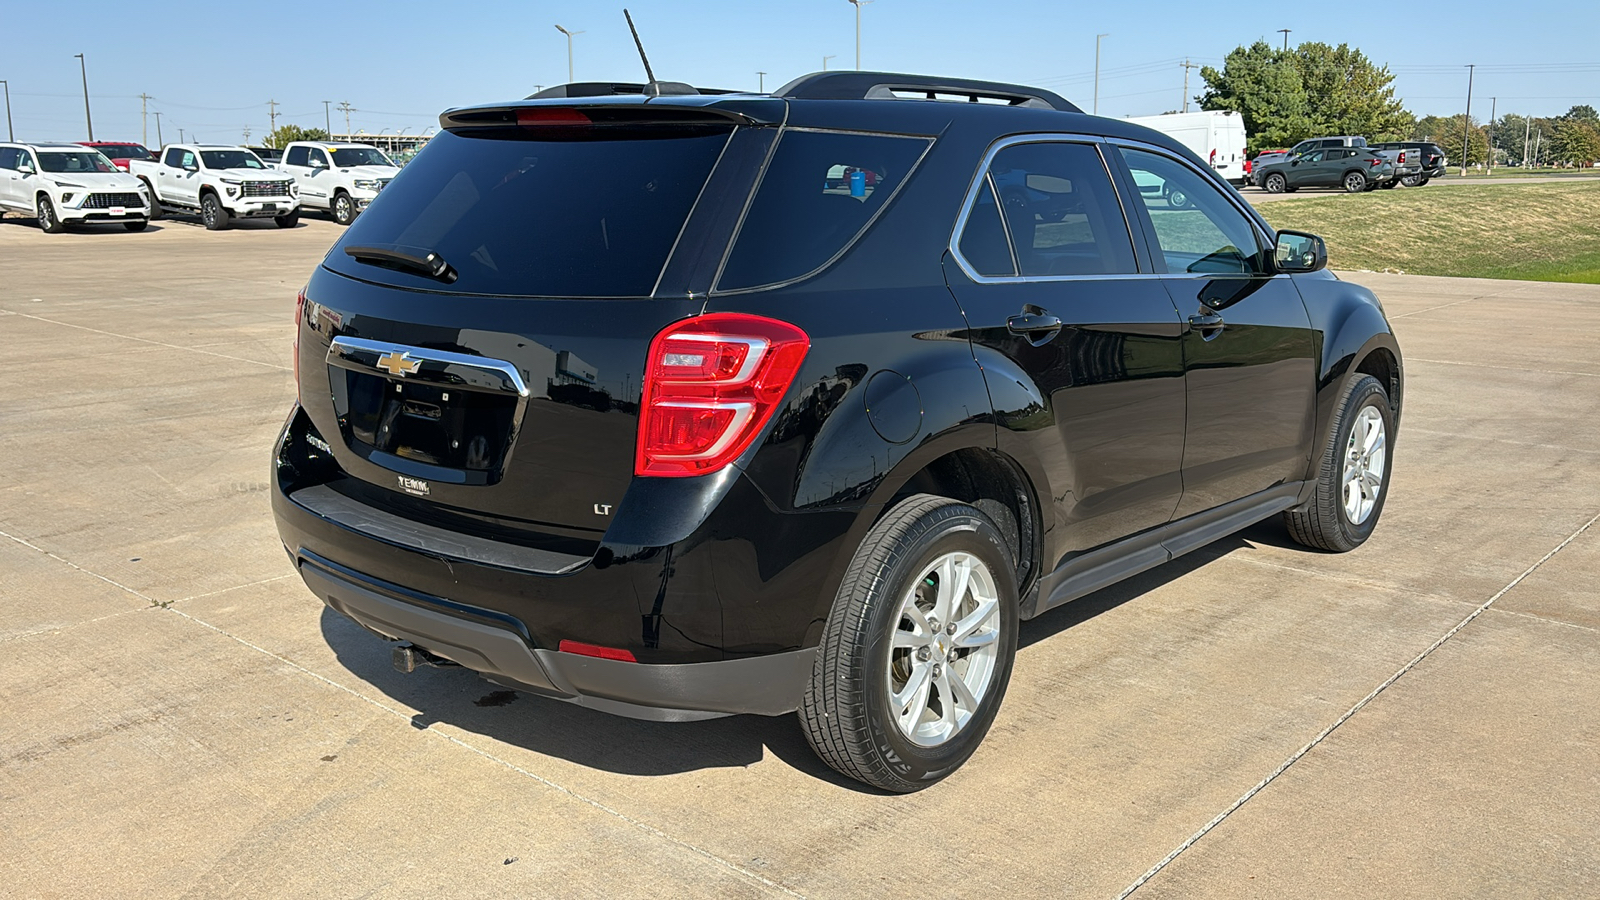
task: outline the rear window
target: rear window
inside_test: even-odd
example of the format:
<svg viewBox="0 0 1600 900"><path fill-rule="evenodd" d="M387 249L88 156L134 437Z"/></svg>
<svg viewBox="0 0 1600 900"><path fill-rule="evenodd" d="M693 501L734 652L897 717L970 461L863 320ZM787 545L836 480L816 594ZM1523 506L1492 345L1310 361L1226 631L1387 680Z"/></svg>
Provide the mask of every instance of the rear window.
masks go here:
<svg viewBox="0 0 1600 900"><path fill-rule="evenodd" d="M787 282L814 272L845 251L908 176L932 141L928 138L790 129L784 133L752 202L716 288L721 292Z"/></svg>
<svg viewBox="0 0 1600 900"><path fill-rule="evenodd" d="M148 159L153 157L145 147L135 144L126 144L124 145L102 145L95 148L105 156L111 159Z"/></svg>
<svg viewBox="0 0 1600 900"><path fill-rule="evenodd" d="M602 139L548 139L550 131L494 131L468 136L444 132L430 142L348 230L339 247L389 244L438 253L459 275L451 285L424 277L355 262L337 248L325 262L330 268L358 278L432 290L516 296L591 297L648 297L732 129L725 126L609 128Z"/></svg>

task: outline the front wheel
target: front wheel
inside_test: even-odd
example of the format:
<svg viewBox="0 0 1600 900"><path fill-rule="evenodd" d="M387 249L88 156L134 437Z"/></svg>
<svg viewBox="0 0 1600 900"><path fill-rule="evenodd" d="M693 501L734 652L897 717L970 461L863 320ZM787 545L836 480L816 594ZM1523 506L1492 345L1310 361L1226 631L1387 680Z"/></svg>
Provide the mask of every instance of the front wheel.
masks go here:
<svg viewBox="0 0 1600 900"><path fill-rule="evenodd" d="M216 194L208 192L201 197L201 216L206 230L218 231L227 228L229 219L229 212L221 204Z"/></svg>
<svg viewBox="0 0 1600 900"><path fill-rule="evenodd" d="M799 714L808 742L821 758L840 773L886 791L908 794L947 777L970 757L989 730L1005 693L1015 656L1019 617L1013 553L994 523L981 510L957 501L925 494L910 497L895 506L870 531L854 555L829 616Z"/></svg>
<svg viewBox="0 0 1600 900"><path fill-rule="evenodd" d="M354 200L346 193L341 191L335 194L332 204L332 214L335 221L342 226L349 226L357 216L357 209Z"/></svg>
<svg viewBox="0 0 1600 900"><path fill-rule="evenodd" d="M1367 179L1363 172L1357 171L1351 171L1344 176L1343 183L1344 189L1349 193L1359 193L1367 190Z"/></svg>
<svg viewBox="0 0 1600 900"><path fill-rule="evenodd" d="M40 227L45 233L56 234L64 231L65 227L57 215L49 198L41 195L37 202L37 219Z"/></svg>
<svg viewBox="0 0 1600 900"><path fill-rule="evenodd" d="M277 226L282 229L287 229L297 227L299 216L298 208L295 211L282 215L274 217L274 221Z"/></svg>
<svg viewBox="0 0 1600 900"><path fill-rule="evenodd" d="M145 221L135 221L123 223L126 231L138 233L146 230L148 223Z"/></svg>
<svg viewBox="0 0 1600 900"><path fill-rule="evenodd" d="M1347 384L1334 424L1334 431L1322 455L1313 498L1303 507L1287 511L1284 516L1291 538L1307 547L1344 553L1361 545L1370 536L1382 511L1393 466L1388 444L1394 431L1394 412L1384 387L1372 376L1362 375Z"/></svg>
<svg viewBox="0 0 1600 900"><path fill-rule="evenodd" d="M1277 173L1273 173L1268 175L1265 181L1265 190L1269 193L1280 193L1284 192L1287 186L1286 179L1282 174Z"/></svg>

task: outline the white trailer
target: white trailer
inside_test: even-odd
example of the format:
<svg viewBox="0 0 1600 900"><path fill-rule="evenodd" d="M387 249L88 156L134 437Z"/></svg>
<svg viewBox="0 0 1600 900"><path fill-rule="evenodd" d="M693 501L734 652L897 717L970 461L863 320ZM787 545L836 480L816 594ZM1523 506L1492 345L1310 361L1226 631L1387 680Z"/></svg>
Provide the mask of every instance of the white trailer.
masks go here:
<svg viewBox="0 0 1600 900"><path fill-rule="evenodd" d="M1211 165L1225 179L1237 186L1246 184L1245 163L1247 137L1242 118L1236 111L1204 111L1190 113L1174 113L1156 116L1130 117L1129 121L1163 132L1182 143Z"/></svg>

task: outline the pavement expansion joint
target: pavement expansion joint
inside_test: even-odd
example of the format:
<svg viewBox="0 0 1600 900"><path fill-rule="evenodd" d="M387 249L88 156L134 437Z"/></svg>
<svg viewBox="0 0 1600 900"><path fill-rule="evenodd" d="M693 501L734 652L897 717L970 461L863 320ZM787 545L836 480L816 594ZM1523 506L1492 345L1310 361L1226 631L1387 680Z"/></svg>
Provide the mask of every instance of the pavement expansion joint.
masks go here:
<svg viewBox="0 0 1600 900"><path fill-rule="evenodd" d="M1132 894L1270 784L1403 676L1419 664L1557 554L1600 521L1600 513L1597 513L1422 651L1381 683L1270 773L1134 881L1117 896L1115 900L1124 900Z"/></svg>
<svg viewBox="0 0 1600 900"><path fill-rule="evenodd" d="M1551 370L1519 366L1501 366L1477 362L1445 360L1407 356L1405 362L1409 363L1416 362L1468 367L1564 376L1572 376L1600 378L1600 373L1582 372L1563 370Z"/></svg>
<svg viewBox="0 0 1600 900"><path fill-rule="evenodd" d="M29 319L65 327L77 329L115 338L138 342L190 353L197 353L283 371L291 371L292 367L201 349L191 346L178 345L160 341L112 332L25 313L12 313Z"/></svg>
<svg viewBox="0 0 1600 900"><path fill-rule="evenodd" d="M357 698L404 721L415 730L436 736L458 747L534 781L569 798L610 816L718 866L786 896L804 899L803 895L777 882L721 857L710 851L670 835L658 828L481 748L463 739L431 726L417 729L412 715L372 697L337 682L281 655L186 612L168 605L166 610L277 661L328 686Z"/></svg>

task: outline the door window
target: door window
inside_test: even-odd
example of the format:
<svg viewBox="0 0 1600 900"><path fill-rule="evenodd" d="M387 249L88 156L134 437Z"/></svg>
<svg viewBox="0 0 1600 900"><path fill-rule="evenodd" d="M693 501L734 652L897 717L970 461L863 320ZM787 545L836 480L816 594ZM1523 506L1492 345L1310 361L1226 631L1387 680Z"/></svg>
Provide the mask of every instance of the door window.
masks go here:
<svg viewBox="0 0 1600 900"><path fill-rule="evenodd" d="M19 148L4 147L0 147L0 169L16 170L18 167L18 161L20 153Z"/></svg>
<svg viewBox="0 0 1600 900"><path fill-rule="evenodd" d="M1252 223L1210 181L1173 158L1141 150L1120 148L1143 200L1160 253L1169 273L1252 274L1264 271L1261 246ZM1146 191L1144 184L1160 183L1161 191Z"/></svg>
<svg viewBox="0 0 1600 900"><path fill-rule="evenodd" d="M1010 268L1010 259L1003 262L995 247L994 223L985 204L998 202L1018 275L1038 277L1137 273L1138 269L1127 226L1100 153L1092 144L1061 142L1018 143L998 151L991 164L985 184L972 209L959 246L963 257L982 274ZM982 262L968 255L969 246Z"/></svg>
<svg viewBox="0 0 1600 900"><path fill-rule="evenodd" d="M186 169L197 166L195 154L189 151L183 151L179 166Z"/></svg>
<svg viewBox="0 0 1600 900"><path fill-rule="evenodd" d="M283 161L286 165L303 167L308 165L309 155L309 148L304 146L296 146L289 149Z"/></svg>
<svg viewBox="0 0 1600 900"><path fill-rule="evenodd" d="M326 155L321 149L311 149L310 154L310 159L312 163L317 163L326 168L328 165L328 160Z"/></svg>
<svg viewBox="0 0 1600 900"><path fill-rule="evenodd" d="M179 148L169 148L165 154L164 165L171 167L180 167L183 153Z"/></svg>

